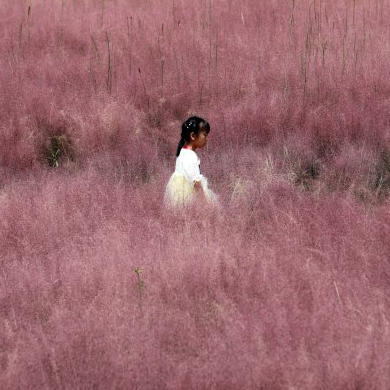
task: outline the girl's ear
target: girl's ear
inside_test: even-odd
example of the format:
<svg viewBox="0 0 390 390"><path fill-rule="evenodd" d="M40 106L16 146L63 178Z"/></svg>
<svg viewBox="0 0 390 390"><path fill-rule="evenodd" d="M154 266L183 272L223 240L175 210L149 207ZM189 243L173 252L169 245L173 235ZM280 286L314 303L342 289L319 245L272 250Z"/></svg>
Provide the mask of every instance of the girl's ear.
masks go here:
<svg viewBox="0 0 390 390"><path fill-rule="evenodd" d="M195 140L196 139L196 135L195 132L191 132L190 135L191 140Z"/></svg>

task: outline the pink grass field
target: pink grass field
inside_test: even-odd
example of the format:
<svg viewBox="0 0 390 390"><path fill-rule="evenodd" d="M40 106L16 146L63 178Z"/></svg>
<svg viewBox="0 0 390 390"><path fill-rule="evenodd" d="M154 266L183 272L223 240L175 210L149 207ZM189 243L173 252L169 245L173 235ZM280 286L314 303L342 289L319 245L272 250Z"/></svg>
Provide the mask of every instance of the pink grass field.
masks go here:
<svg viewBox="0 0 390 390"><path fill-rule="evenodd" d="M0 389L147 389L386 390L390 388L390 77L390 1L384 0L3 0L0 9ZM181 123L192 114L204 117L212 124L208 147L199 152L203 171L221 201L221 210L198 204L184 212L171 213L162 206L165 186L173 170Z"/></svg>

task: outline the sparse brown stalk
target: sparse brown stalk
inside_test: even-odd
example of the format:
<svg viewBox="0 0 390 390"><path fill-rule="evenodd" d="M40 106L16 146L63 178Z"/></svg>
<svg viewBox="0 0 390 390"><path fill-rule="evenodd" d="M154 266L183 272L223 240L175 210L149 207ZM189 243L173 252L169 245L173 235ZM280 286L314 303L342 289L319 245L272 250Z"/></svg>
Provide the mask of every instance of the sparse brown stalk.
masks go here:
<svg viewBox="0 0 390 390"><path fill-rule="evenodd" d="M107 48L108 52L108 60L107 79L107 91L108 91L110 95L112 91L112 65L111 52L109 36L106 30L105 36L106 35Z"/></svg>
<svg viewBox="0 0 390 390"><path fill-rule="evenodd" d="M163 58L161 61L161 84L162 94L162 98L164 95L164 66L165 64Z"/></svg>
<svg viewBox="0 0 390 390"><path fill-rule="evenodd" d="M344 75L346 67L346 35L343 36L342 49L342 75Z"/></svg>
<svg viewBox="0 0 390 390"><path fill-rule="evenodd" d="M99 51L97 44L93 35L91 33L91 38L94 50L95 50L98 60L100 61L101 59Z"/></svg>
<svg viewBox="0 0 390 390"><path fill-rule="evenodd" d="M139 67L138 70L140 77L144 92L145 98L146 96L147 100L148 114L150 111L150 101L149 96L147 92L146 86L144 80L141 69Z"/></svg>
<svg viewBox="0 0 390 390"><path fill-rule="evenodd" d="M130 23L129 24L129 19L130 18L126 17L127 29L128 45L129 49L129 70L130 76L132 73L132 66L133 58L132 54L133 48L133 18L131 15L130 19Z"/></svg>
<svg viewBox="0 0 390 390"><path fill-rule="evenodd" d="M30 4L29 5L27 15L28 13L28 23L27 21L28 27L28 44L30 48L31 39L30 32L30 25L31 9L31 0L30 0Z"/></svg>
<svg viewBox="0 0 390 390"><path fill-rule="evenodd" d="M63 28L64 12L64 0L61 0L61 12L60 29L60 34L59 39L60 45L62 44L63 40Z"/></svg>
<svg viewBox="0 0 390 390"><path fill-rule="evenodd" d="M101 25L103 28L104 22L105 6L105 0L101 0Z"/></svg>
<svg viewBox="0 0 390 390"><path fill-rule="evenodd" d="M23 19L20 24L19 31L19 57L23 56L22 55L22 46L23 30Z"/></svg>

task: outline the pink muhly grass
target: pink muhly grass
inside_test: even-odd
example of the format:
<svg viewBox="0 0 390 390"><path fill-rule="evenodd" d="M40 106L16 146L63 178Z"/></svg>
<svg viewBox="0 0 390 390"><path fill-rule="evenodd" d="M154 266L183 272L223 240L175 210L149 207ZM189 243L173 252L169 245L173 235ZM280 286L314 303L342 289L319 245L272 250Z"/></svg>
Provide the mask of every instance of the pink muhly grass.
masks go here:
<svg viewBox="0 0 390 390"><path fill-rule="evenodd" d="M255 387L259 384L284 388L300 382L303 388L322 387L342 388L347 383L364 383L369 378L376 377L376 387L385 389L387 360L386 311L388 300L384 294L386 266L383 262L390 250L382 232L389 219L383 209L371 213L352 201L324 196L321 200L298 194L286 184L272 185L262 190L262 196L246 210L244 199L230 209L232 213L219 217L189 214L181 220L161 212L158 191L149 197L128 185L120 185L96 172L72 176L64 174L46 175L12 185L2 199L2 302L4 351L1 358L7 374L2 378L5 387L105 386L108 382L123 388L129 381L136 387L183 387L185 382L189 388ZM142 279L145 284L141 312L138 303L137 282L133 270L138 267L143 267ZM332 362L324 370L323 361ZM238 221L234 215L242 214Z"/></svg>
<svg viewBox="0 0 390 390"><path fill-rule="evenodd" d="M390 10L385 2L234 1L135 1L40 1L5 4L0 11L1 28L0 157L0 387L7 389L28 388L251 389L388 389L389 307L388 289L390 156L389 151L387 20L383 16ZM202 115L211 122L210 145L199 153L203 171L222 200L222 211L196 206L183 213L170 213L162 207L163 190L174 167L174 155L183 119L192 114Z"/></svg>

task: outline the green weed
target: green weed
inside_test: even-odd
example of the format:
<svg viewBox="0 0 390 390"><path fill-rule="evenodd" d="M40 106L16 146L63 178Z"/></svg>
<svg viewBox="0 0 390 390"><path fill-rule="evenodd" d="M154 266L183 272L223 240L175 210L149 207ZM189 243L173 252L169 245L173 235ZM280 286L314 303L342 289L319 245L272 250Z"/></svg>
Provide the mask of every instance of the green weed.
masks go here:
<svg viewBox="0 0 390 390"><path fill-rule="evenodd" d="M61 158L65 157L66 158L71 161L75 160L74 159L74 155L73 151L72 144L69 138L66 134L62 134L54 136L49 138L46 144L45 153L45 158L47 162L50 167L59 167Z"/></svg>

